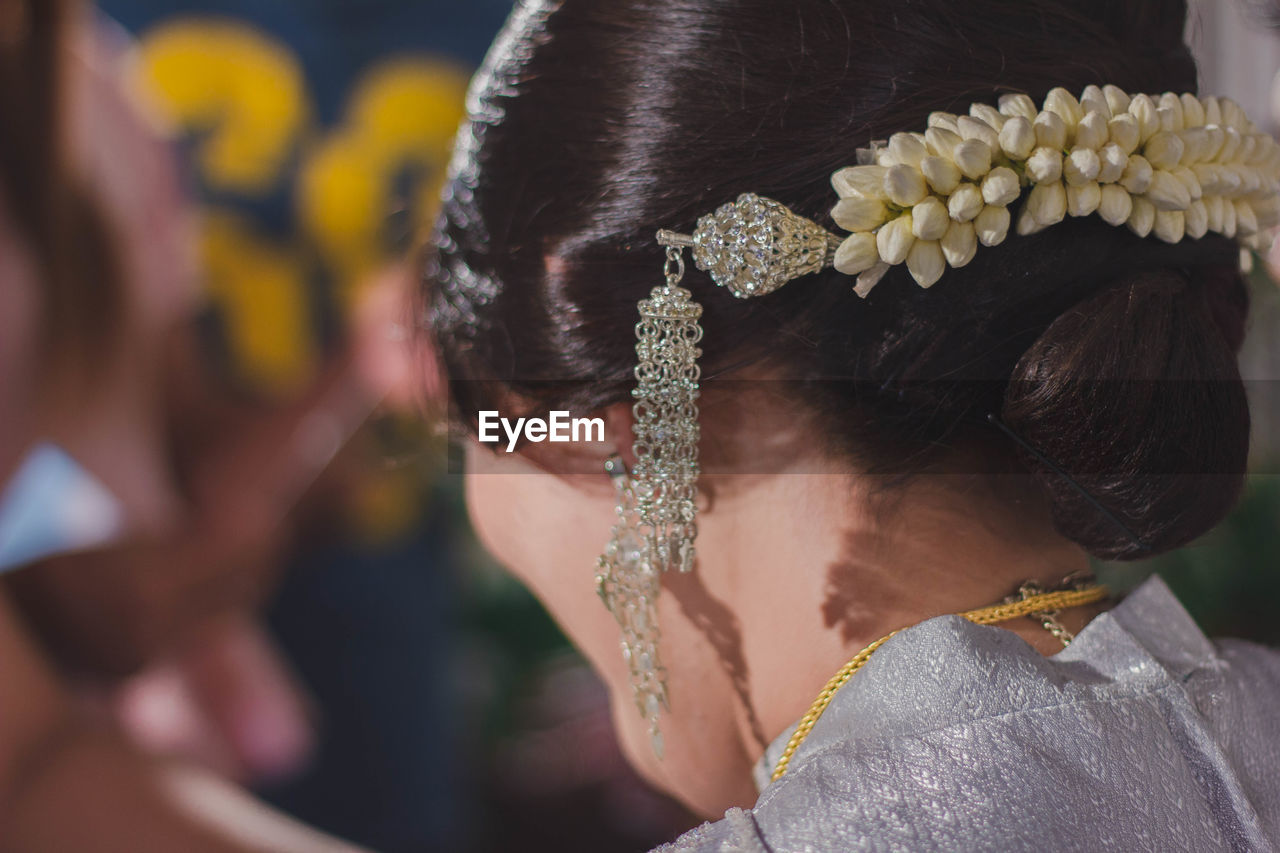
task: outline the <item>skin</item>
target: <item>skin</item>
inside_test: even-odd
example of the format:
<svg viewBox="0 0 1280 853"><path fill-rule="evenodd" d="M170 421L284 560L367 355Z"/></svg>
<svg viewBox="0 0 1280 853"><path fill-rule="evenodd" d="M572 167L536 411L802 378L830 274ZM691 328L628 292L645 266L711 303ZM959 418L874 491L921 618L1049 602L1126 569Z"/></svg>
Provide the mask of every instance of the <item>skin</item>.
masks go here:
<svg viewBox="0 0 1280 853"><path fill-rule="evenodd" d="M964 474L924 476L893 492L887 504L876 497L877 482L860 474L844 457L824 451L825 439L796 403L761 393L742 392L737 400L704 400L697 565L691 576L665 576L659 604L660 654L667 669L673 711L663 719L666 759L655 759L644 722L635 711L626 668L618 651L618 627L594 591L595 564L614 520L614 492L602 464L611 453L629 456L631 419L626 404L606 410L606 442L569 445L530 444L512 455L472 441L467 449L467 502L475 528L487 547L534 591L604 679L625 753L644 776L701 814L715 817L731 806L749 807L758 797L749 772L767 744L799 718L828 679L861 648L889 632L935 616L996 603L1028 578L1051 583L1088 566L1086 553L1054 532L1044 507L1008 497L1027 483L997 483ZM1030 619L1004 625L1046 655L1061 649L1061 644ZM1063 614L1062 623L1078 631L1098 608L1083 608Z"/></svg>

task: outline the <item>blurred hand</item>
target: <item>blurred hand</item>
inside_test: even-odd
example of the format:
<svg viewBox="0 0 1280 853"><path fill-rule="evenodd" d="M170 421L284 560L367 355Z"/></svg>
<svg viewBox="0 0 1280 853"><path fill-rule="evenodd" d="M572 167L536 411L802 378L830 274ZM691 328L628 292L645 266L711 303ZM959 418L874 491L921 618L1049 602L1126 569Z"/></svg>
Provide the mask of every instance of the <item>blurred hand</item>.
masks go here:
<svg viewBox="0 0 1280 853"><path fill-rule="evenodd" d="M192 760L228 778L244 782L280 779L298 771L311 753L313 735L305 700L288 667L261 628L246 616L234 616L211 623L181 652L129 679L112 693L109 707L126 732L144 749L157 754Z"/></svg>
<svg viewBox="0 0 1280 853"><path fill-rule="evenodd" d="M308 487L373 406L369 391L348 360L333 367L313 393L293 403L275 408L231 399L205 381L185 346L174 350L172 454L185 500L178 522L164 532L134 539L108 549L56 556L4 578L33 629L65 666L90 674L125 676L171 650L180 649L211 619L252 609L268 595L291 537L287 517Z"/></svg>

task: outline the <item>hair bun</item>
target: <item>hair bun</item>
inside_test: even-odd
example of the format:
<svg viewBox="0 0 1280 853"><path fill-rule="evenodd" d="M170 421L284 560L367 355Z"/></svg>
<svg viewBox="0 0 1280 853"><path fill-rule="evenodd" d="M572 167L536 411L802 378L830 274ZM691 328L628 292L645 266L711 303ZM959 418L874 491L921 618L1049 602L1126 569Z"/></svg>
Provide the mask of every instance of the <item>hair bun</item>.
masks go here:
<svg viewBox="0 0 1280 853"><path fill-rule="evenodd" d="M1002 407L1002 421L1071 476L1126 526L1132 536L1101 512L1063 478L1023 451L1018 451L1049 495L1053 521L1059 532L1103 559L1130 559L1149 556L1184 545L1215 526L1235 504L1243 484L1249 441L1249 412L1237 362L1248 304L1244 281L1233 269L1200 267L1189 270L1162 269L1125 275L1058 317L1020 358L1011 376Z"/></svg>

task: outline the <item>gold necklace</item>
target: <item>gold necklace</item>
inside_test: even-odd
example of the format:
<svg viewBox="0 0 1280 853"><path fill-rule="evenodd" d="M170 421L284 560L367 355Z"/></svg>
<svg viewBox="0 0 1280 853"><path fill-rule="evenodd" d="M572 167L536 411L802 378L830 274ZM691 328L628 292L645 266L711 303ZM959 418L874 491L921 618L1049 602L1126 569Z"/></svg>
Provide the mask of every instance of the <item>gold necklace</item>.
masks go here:
<svg viewBox="0 0 1280 853"><path fill-rule="evenodd" d="M1060 610L1094 603L1108 596L1110 590L1104 585L1092 584L1076 588L1046 592L1036 592L1041 588L1029 580L1019 588L1019 594L1006 599L1000 603L956 614L976 624L993 624L1007 621L1023 616L1032 616L1037 619L1066 645L1072 636L1056 622L1056 615ZM828 681L801 720L773 770L771 781L778 781L786 772L791 758L806 738L837 692L869 659L877 649L902 629L898 629L875 641L860 651Z"/></svg>

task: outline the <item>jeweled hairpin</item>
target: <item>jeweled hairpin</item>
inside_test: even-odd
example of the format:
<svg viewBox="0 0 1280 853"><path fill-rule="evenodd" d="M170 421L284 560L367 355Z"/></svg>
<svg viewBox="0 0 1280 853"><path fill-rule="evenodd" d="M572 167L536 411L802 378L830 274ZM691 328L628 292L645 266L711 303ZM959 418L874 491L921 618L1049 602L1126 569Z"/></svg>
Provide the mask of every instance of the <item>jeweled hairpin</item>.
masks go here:
<svg viewBox="0 0 1280 853"><path fill-rule="evenodd" d="M692 237L666 230L658 231L658 244L670 247L689 247L697 268L709 273L714 282L742 299L772 293L791 280L820 270L831 265L841 238L809 220L799 216L777 201L744 192L735 202L724 204L713 213L700 217Z"/></svg>

